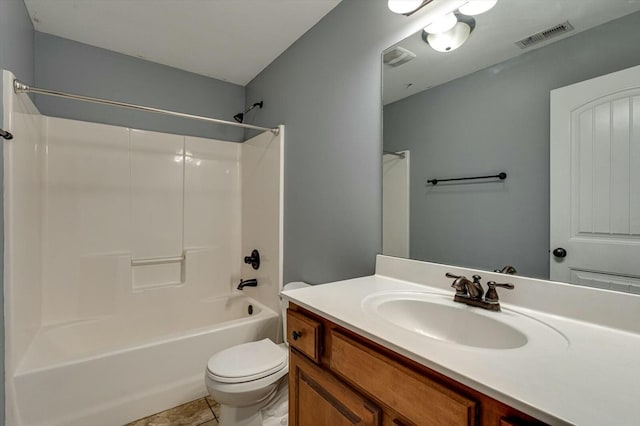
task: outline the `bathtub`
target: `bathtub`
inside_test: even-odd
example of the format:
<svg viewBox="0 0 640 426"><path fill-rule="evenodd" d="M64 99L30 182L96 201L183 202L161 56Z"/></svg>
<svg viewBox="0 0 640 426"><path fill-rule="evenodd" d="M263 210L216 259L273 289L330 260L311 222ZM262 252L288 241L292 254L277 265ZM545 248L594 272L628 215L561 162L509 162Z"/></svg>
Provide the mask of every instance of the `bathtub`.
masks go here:
<svg viewBox="0 0 640 426"><path fill-rule="evenodd" d="M172 312L157 311L154 315L125 319L112 316L62 324L40 329L15 373L13 383L18 426L62 425L69 426L117 426L206 395L203 378L208 358L214 353L237 344L265 338L279 339L280 315L256 301L243 295L233 295L228 297L203 301L197 306L193 306L188 315Z"/></svg>

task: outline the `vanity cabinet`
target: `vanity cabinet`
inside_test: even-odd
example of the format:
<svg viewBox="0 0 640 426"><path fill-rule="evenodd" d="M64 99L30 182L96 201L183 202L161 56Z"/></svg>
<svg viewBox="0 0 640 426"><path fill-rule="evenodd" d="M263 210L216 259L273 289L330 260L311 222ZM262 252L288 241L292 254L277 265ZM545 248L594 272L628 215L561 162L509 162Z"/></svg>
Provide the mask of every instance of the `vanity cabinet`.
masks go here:
<svg viewBox="0 0 640 426"><path fill-rule="evenodd" d="M382 417L380 408L375 405L331 375L312 363L296 351L292 351L290 359L290 397L296 402L290 405L290 419L295 419L290 424L304 426L310 426L329 425L334 426L351 425L374 426L379 425Z"/></svg>
<svg viewBox="0 0 640 426"><path fill-rule="evenodd" d="M545 424L498 401L425 367L307 310L291 303L287 313L287 330L290 347L289 385L290 401L290 426L373 425L395 426L450 425L523 426Z"/></svg>

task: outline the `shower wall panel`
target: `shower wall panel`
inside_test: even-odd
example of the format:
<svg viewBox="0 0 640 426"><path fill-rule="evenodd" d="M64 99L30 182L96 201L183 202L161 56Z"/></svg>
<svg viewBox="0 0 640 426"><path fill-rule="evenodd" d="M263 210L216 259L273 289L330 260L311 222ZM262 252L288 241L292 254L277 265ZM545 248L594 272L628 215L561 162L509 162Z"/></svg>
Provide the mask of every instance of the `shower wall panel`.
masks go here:
<svg viewBox="0 0 640 426"><path fill-rule="evenodd" d="M201 300L229 294L235 281L239 279L240 225L239 144L180 136L49 117L45 117L47 142L44 219L43 326L85 320L93 320L112 315L125 315L133 326L151 310L163 309L168 316L181 316Z"/></svg>
<svg viewBox="0 0 640 426"><path fill-rule="evenodd" d="M183 211L184 137L180 136L139 130L131 130L131 170L132 232L131 251L133 260L144 259L157 259L182 256L183 247Z"/></svg>
<svg viewBox="0 0 640 426"><path fill-rule="evenodd" d="M258 286L254 288L248 287L243 291L276 311L280 309L279 295L282 285L282 232L283 184L284 176L283 161L284 149L283 145L284 135L284 126L280 126L280 132L277 136L270 132L264 132L244 142L241 149L242 181L242 246L243 256L248 256L253 249L257 249L261 257L260 269L255 270L249 265L244 264L242 269L243 279L258 278Z"/></svg>
<svg viewBox="0 0 640 426"><path fill-rule="evenodd" d="M186 136L185 143L184 242L187 252L186 279L190 281L211 283L204 288L207 296L219 296L226 295L240 279L241 240L240 150L242 145L238 144Z"/></svg>
<svg viewBox="0 0 640 426"><path fill-rule="evenodd" d="M46 155L44 213L43 283L44 317L47 323L56 323L84 317L108 314L115 310L116 288L113 284L118 273L118 267L125 267L119 257L129 253L129 241L131 233L129 189L131 185L129 157L129 129L97 124L44 117L46 137Z"/></svg>
<svg viewBox="0 0 640 426"><path fill-rule="evenodd" d="M5 256L11 253L11 258L5 257L4 283L5 301L5 337L7 342L6 349L6 371L11 372L26 351L28 346L39 328L42 315L41 251L42 237L41 227L42 185L42 118L28 97L16 97L11 89L14 75L7 71L3 71L3 100L4 108L3 127L14 134L14 139L3 143L4 155L4 211L5 225L4 248Z"/></svg>

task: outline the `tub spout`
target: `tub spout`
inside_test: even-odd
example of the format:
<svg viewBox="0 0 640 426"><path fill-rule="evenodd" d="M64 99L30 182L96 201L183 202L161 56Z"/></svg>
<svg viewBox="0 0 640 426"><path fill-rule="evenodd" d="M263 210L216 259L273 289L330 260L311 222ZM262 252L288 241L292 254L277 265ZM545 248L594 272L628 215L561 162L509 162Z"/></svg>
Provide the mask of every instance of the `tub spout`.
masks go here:
<svg viewBox="0 0 640 426"><path fill-rule="evenodd" d="M237 287L238 290L243 290L245 286L246 287L257 287L257 279L249 279L247 280L241 280Z"/></svg>

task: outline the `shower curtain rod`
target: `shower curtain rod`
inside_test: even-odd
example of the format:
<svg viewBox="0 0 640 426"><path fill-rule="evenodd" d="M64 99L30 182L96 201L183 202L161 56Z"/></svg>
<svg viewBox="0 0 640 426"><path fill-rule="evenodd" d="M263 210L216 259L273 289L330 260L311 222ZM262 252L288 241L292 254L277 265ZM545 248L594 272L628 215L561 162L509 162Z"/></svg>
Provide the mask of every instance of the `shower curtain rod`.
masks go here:
<svg viewBox="0 0 640 426"><path fill-rule="evenodd" d="M215 123L256 130L269 131L276 135L279 135L279 128L268 128L241 123L228 121L202 116L138 105L116 101L97 98L51 90L34 87L32 87L14 78L13 85L15 93L33 93L77 100L120 107L173 116Z"/></svg>

